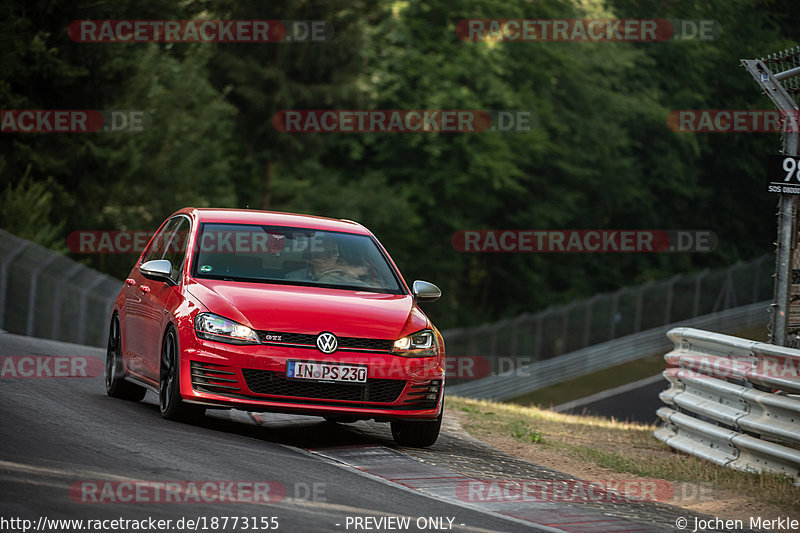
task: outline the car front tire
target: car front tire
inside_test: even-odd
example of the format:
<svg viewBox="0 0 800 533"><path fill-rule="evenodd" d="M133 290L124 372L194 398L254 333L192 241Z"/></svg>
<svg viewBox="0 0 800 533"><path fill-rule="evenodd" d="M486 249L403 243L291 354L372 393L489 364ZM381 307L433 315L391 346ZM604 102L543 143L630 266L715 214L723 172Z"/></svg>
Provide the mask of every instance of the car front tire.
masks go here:
<svg viewBox="0 0 800 533"><path fill-rule="evenodd" d="M440 431L442 420L442 414L434 421L406 421L400 420L391 422L391 429L393 437L396 443L402 446L415 447L427 447L433 445L436 441Z"/></svg>
<svg viewBox="0 0 800 533"><path fill-rule="evenodd" d="M159 406L162 417L169 420L182 421L192 421L204 415L205 409L201 407L185 403L180 396L180 361L177 334L174 327L170 326L165 335L162 343L159 379Z"/></svg>
<svg viewBox="0 0 800 533"><path fill-rule="evenodd" d="M111 397L133 401L141 401L147 393L145 388L126 381L121 354L121 329L118 315L114 313L110 325L107 352L105 367L105 383L107 395Z"/></svg>

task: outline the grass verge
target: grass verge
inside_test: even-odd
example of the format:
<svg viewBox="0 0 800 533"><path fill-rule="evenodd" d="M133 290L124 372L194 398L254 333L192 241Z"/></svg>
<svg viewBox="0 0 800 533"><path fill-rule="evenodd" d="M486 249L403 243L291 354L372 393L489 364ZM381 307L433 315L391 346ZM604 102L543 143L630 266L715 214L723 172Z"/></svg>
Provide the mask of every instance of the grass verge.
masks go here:
<svg viewBox="0 0 800 533"><path fill-rule="evenodd" d="M503 449L503 440L514 442L513 450L505 450L532 462L562 471L558 461L594 465L617 472L645 478L710 485L715 489L743 495L795 515L800 511L800 487L795 486L789 477L770 474L753 474L727 469L693 456L677 452L653 437L655 426L624 422L598 417L567 415L531 407L448 396L448 409L458 412L463 428L477 438Z"/></svg>

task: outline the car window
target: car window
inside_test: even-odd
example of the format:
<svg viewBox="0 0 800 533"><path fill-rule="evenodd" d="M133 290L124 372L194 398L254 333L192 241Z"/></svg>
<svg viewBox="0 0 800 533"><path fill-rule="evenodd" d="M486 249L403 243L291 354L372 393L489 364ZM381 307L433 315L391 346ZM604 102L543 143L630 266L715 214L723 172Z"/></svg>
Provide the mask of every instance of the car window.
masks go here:
<svg viewBox="0 0 800 533"><path fill-rule="evenodd" d="M169 242L169 237L176 227L182 220L178 217L173 217L172 219L168 220L154 236L151 240L147 251L142 259L142 263L154 260L162 259L166 250L167 245Z"/></svg>
<svg viewBox="0 0 800 533"><path fill-rule="evenodd" d="M172 267L171 274L171 278L177 282L182 271L186 253L186 246L188 239L190 228L190 223L189 219L183 216L175 217L178 221L173 232L167 235L168 242L165 248L163 259L169 260Z"/></svg>
<svg viewBox="0 0 800 533"><path fill-rule="evenodd" d="M202 225L198 234L192 272L198 277L352 289L404 294L397 274L372 236L290 227L207 223Z"/></svg>

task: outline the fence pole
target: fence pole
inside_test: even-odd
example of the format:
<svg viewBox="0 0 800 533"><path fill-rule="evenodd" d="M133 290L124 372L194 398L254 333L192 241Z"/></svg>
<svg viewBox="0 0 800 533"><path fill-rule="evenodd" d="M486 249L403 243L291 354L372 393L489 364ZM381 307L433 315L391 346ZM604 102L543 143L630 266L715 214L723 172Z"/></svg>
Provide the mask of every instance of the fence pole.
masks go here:
<svg viewBox="0 0 800 533"><path fill-rule="evenodd" d="M35 303L37 292L39 276L44 269L61 256L56 252L52 252L52 255L47 259L38 265L35 269L31 271L31 285L29 295L27 320L26 323L26 336L33 336L36 312L35 311Z"/></svg>
<svg viewBox="0 0 800 533"><path fill-rule="evenodd" d="M622 292L625 291L625 287L615 292L613 296L611 314L611 321L609 335L609 340L613 340L615 338L618 307L619 299Z"/></svg>
<svg viewBox="0 0 800 533"><path fill-rule="evenodd" d="M700 303L701 283L703 278L710 272L709 269L705 269L699 274L698 274L695 280L695 293L694 298L693 313L692 318L699 316L700 308Z"/></svg>
<svg viewBox="0 0 800 533"><path fill-rule="evenodd" d="M673 299L674 286L677 281L683 276L677 275L671 278L668 283L668 291L666 304L665 309L665 313L664 324L669 324L672 309Z"/></svg>
<svg viewBox="0 0 800 533"><path fill-rule="evenodd" d="M86 337L86 331L89 325L86 319L88 304L88 299L91 294L93 289L106 279L102 276L97 276L95 280L82 290L79 314L79 333L78 344L84 344Z"/></svg>
<svg viewBox="0 0 800 533"><path fill-rule="evenodd" d="M61 298L62 288L73 275L84 266L79 263L74 263L71 267L61 278L57 284L55 290L53 307L54 306L52 329L51 338L59 341L60 328Z"/></svg>
<svg viewBox="0 0 800 533"><path fill-rule="evenodd" d="M0 329L4 328L5 314L5 309L9 302L7 290L8 271L11 263L17 256L21 254L28 245L28 241L21 241L14 247L10 253L6 255L0 263L0 296L2 297L2 301L0 304Z"/></svg>
<svg viewBox="0 0 800 533"><path fill-rule="evenodd" d="M780 193L779 204L777 250L776 257L774 299L770 342L782 346L786 345L788 333L792 262L792 254L796 229L797 195ZM772 59L754 60L742 60L742 65L771 100L778 110L784 113L793 113L795 118L799 117L797 104L782 85L781 81L800 75L800 69L794 68L775 73L767 66L766 62L773 63L791 58L796 66L800 54L800 46L790 51L784 50L785 58L774 55ZM798 132L783 132L783 155L798 156Z"/></svg>

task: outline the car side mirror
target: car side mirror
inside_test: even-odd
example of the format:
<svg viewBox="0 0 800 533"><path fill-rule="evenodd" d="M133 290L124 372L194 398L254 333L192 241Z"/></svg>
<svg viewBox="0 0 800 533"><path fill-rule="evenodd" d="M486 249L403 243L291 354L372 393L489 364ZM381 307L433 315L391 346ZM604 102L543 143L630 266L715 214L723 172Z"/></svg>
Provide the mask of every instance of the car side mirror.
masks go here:
<svg viewBox="0 0 800 533"><path fill-rule="evenodd" d="M174 284L174 282L171 278L172 266L169 260L160 259L162 260L153 260L143 263L139 268L140 273L146 278L151 280L164 282L170 284Z"/></svg>
<svg viewBox="0 0 800 533"><path fill-rule="evenodd" d="M425 281L417 280L413 282L412 289L412 293L419 302L432 302L438 300L443 292L435 285Z"/></svg>

